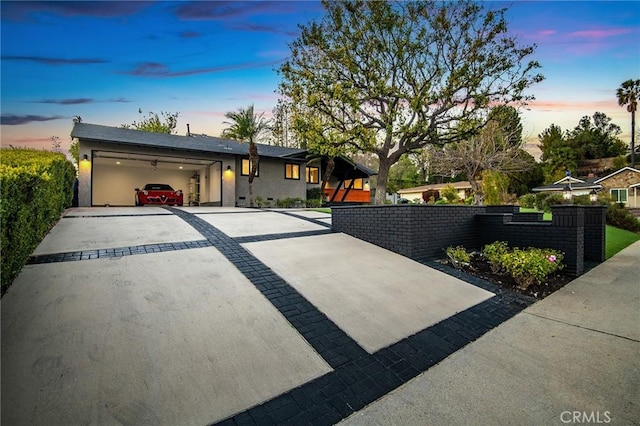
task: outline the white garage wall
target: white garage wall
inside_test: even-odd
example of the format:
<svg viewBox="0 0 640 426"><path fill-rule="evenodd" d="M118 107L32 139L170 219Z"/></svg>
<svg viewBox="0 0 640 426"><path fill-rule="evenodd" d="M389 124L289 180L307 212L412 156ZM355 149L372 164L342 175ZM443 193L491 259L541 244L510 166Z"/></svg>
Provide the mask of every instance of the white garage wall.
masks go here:
<svg viewBox="0 0 640 426"><path fill-rule="evenodd" d="M209 202L222 202L221 185L221 175L222 163L216 163L209 167L209 179L210 183L209 194Z"/></svg>
<svg viewBox="0 0 640 426"><path fill-rule="evenodd" d="M147 168L94 164L92 205L131 206L135 205L135 188L141 188L148 183L162 183L171 185L175 189L185 191L184 200L185 206L188 202L189 178L193 175L193 171L158 169L154 171L151 167Z"/></svg>

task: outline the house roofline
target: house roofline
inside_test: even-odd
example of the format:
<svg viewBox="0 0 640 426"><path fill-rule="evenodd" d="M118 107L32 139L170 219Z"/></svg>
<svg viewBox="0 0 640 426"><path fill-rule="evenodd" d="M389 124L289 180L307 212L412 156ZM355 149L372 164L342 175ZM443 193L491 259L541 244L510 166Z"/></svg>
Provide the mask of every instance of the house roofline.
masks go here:
<svg viewBox="0 0 640 426"><path fill-rule="evenodd" d="M600 178L594 181L594 183L598 183L626 170L638 173L640 173L640 170L633 168L629 166L625 166L625 167L618 170L602 178Z"/></svg>

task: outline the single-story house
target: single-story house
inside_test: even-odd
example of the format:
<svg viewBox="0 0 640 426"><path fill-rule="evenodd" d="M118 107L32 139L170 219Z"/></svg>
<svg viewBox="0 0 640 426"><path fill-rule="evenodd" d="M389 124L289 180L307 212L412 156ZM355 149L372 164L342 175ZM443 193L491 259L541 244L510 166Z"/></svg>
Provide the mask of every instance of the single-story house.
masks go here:
<svg viewBox="0 0 640 426"><path fill-rule="evenodd" d="M590 175L585 179L579 179L569 176L565 176L564 178L549 185L537 187L532 189L533 192L560 192L564 191L565 187L570 187L571 191L574 196L590 194L592 190L597 192L606 191L614 200L623 204L628 207L636 208L640 206L640 170L627 166L604 177L600 178Z"/></svg>
<svg viewBox="0 0 640 426"><path fill-rule="evenodd" d="M458 191L458 196L461 200L465 200L473 194L471 185L469 181L463 181L461 182L456 182L424 185L416 187L401 189L397 191L400 196L410 201L421 200L418 202L423 202L423 193L436 193L439 195L433 198L442 198L441 194L441 190L448 186L452 186Z"/></svg>
<svg viewBox="0 0 640 426"><path fill-rule="evenodd" d="M602 178L598 179L594 182L599 184L611 195L612 199L623 204L627 207L636 208L640 207L640 170L627 166Z"/></svg>
<svg viewBox="0 0 640 426"><path fill-rule="evenodd" d="M597 177L590 175L585 179L580 179L570 176L566 176L552 184L533 188L532 192L557 192L562 193L566 188L570 189L573 196L588 195L594 190L597 192L602 189L602 185L596 182Z"/></svg>
<svg viewBox="0 0 640 426"><path fill-rule="evenodd" d="M78 191L78 206L135 206L135 188L141 188L148 183L164 183L183 191L185 205L249 206L249 175L248 144L222 138L191 134L185 136L150 132L78 122L74 124L71 137L78 142L79 152ZM274 205L276 200L290 198L306 199L306 189L320 186L322 175L322 163L307 165L308 152L304 150L261 144L257 144L260 159L257 174L252 186L254 198L258 196ZM343 169L337 169L331 177L344 185L345 175L335 174ZM349 179L366 178L361 173Z"/></svg>

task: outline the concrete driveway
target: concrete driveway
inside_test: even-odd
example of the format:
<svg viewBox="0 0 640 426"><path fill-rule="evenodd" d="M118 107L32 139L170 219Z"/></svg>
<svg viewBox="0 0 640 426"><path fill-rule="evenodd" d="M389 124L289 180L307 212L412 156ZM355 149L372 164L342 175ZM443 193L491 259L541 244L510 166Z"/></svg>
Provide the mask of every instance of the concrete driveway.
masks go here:
<svg viewBox="0 0 640 426"><path fill-rule="evenodd" d="M480 281L469 283L424 265L330 229L330 215L306 210L267 211L224 208L80 208L70 210L48 234L2 300L2 424L48 424L201 425L219 422L231 424L332 424L344 419L424 372L528 306L533 302Z"/></svg>
<svg viewBox="0 0 640 426"><path fill-rule="evenodd" d="M492 297L492 293L383 249L330 230L330 215L309 211L259 211L247 209L201 208L168 209L150 207L142 208L81 208L69 210L42 242L2 301L2 422L6 424L207 424L241 413L320 378L326 378L343 365L369 358L376 352ZM336 411L330 406L313 412L322 416Z"/></svg>

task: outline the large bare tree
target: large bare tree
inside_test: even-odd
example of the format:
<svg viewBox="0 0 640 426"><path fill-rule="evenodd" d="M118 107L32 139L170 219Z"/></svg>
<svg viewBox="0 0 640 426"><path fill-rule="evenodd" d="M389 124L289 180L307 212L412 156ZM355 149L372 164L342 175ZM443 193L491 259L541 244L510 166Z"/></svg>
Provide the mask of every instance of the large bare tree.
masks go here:
<svg viewBox="0 0 640 426"><path fill-rule="evenodd" d="M494 103L524 103L533 97L524 93L531 85L544 79L537 71L539 63L525 60L534 52L535 46L519 46L517 39L508 33L504 10L487 10L482 3L469 0L451 1L322 1L327 13L322 21L301 26L301 36L290 45L291 56L280 68L282 80L279 90L295 104L304 104L334 129L343 133L343 144L356 151L373 153L380 159L375 203L384 204L389 168L405 154L429 145L441 145L466 140L480 128L457 126L458 122L467 120Z"/></svg>
<svg viewBox="0 0 640 426"><path fill-rule="evenodd" d="M448 144L440 149L432 149L431 154L431 165L436 174L447 175L465 174L473 190L475 204L482 204L484 197L483 188L480 182L484 171L494 171L508 174L524 171L532 167L530 162L522 149L523 142L521 137L522 129L517 113L512 107L499 106L493 109L481 130L466 140ZM472 128L478 125L472 123Z"/></svg>

